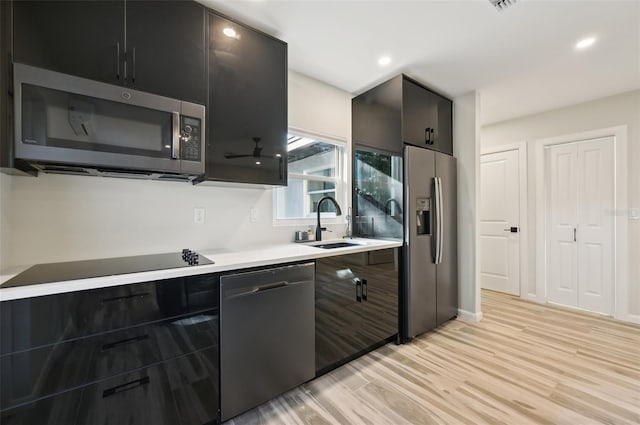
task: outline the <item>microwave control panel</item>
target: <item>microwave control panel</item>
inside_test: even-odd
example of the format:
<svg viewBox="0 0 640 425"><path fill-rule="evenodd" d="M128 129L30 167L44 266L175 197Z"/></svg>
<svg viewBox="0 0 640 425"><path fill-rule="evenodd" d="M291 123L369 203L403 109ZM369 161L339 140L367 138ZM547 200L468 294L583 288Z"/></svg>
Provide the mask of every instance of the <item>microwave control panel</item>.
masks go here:
<svg viewBox="0 0 640 425"><path fill-rule="evenodd" d="M181 116L181 159L186 160L199 162L201 159L201 120L199 119L186 116Z"/></svg>

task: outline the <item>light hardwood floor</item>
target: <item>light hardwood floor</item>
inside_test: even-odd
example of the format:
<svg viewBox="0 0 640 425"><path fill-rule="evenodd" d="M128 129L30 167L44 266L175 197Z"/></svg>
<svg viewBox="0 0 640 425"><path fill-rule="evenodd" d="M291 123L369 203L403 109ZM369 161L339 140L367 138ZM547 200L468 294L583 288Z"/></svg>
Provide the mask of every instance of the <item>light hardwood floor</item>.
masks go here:
<svg viewBox="0 0 640 425"><path fill-rule="evenodd" d="M483 291L482 298L483 320L477 324L455 320L404 345L387 345L230 421L225 425L264 424L495 424L515 425L536 424L640 424L640 326L618 322L604 317L526 302L507 295Z"/></svg>

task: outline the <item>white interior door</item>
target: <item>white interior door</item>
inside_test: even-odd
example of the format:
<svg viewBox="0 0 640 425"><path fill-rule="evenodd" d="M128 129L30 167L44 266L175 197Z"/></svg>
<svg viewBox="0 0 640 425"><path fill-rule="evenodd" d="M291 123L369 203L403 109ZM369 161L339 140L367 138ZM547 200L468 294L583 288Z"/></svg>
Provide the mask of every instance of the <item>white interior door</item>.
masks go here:
<svg viewBox="0 0 640 425"><path fill-rule="evenodd" d="M614 195L615 186L614 175L614 144L612 138L604 138L581 143L577 145L578 165L578 194L579 204L577 234L578 256L578 307L592 311L611 315L614 279Z"/></svg>
<svg viewBox="0 0 640 425"><path fill-rule="evenodd" d="M564 144L547 148L547 189L547 235L548 239L547 250L547 281L549 285L549 300L560 304L578 307L577 246L575 240L578 217L577 166L577 144Z"/></svg>
<svg viewBox="0 0 640 425"><path fill-rule="evenodd" d="M609 137L576 143L554 146L547 149L547 195L547 278L550 301L601 313L611 314L614 279L613 265L614 261L614 174L613 139Z"/></svg>
<svg viewBox="0 0 640 425"><path fill-rule="evenodd" d="M481 180L480 219L480 263L481 287L487 289L503 292L515 295L520 295L520 266L519 262L520 242L519 232L511 232L511 227L519 228L519 166L517 149L508 151L481 155Z"/></svg>

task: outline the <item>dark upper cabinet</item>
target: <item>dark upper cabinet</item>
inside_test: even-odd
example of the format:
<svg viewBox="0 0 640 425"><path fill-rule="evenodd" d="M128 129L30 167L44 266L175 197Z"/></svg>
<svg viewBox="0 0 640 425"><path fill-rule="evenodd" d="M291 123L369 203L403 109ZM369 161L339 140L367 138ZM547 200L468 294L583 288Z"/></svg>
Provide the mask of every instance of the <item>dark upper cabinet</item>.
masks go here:
<svg viewBox="0 0 640 425"><path fill-rule="evenodd" d="M128 80L132 87L142 91L151 92L173 98L204 104L206 99L206 13L204 7L193 1L136 1L126 1L127 52Z"/></svg>
<svg viewBox="0 0 640 425"><path fill-rule="evenodd" d="M209 88L206 178L212 180L277 185L287 185L287 44L279 40L210 12L209 17Z"/></svg>
<svg viewBox="0 0 640 425"><path fill-rule="evenodd" d="M381 250L323 258L316 261L315 316L316 341L316 371L318 375L326 372L383 343L396 337L398 332L398 276L399 254L398 248Z"/></svg>
<svg viewBox="0 0 640 425"><path fill-rule="evenodd" d="M429 90L404 75L400 75L371 89L352 100L352 118L353 140L357 144L393 153L402 153L403 142L453 155L452 129L452 101Z"/></svg>
<svg viewBox="0 0 640 425"><path fill-rule="evenodd" d="M402 135L402 76L398 76L352 99L352 143L394 153L402 154Z"/></svg>
<svg viewBox="0 0 640 425"><path fill-rule="evenodd" d="M402 124L403 142L414 145L427 148L452 155L452 101L428 90L414 82L405 78L402 82L403 108Z"/></svg>
<svg viewBox="0 0 640 425"><path fill-rule="evenodd" d="M14 60L23 63L60 72L111 83L122 82L123 75L125 8L124 1L19 1L14 2L13 18L14 22Z"/></svg>
<svg viewBox="0 0 640 425"><path fill-rule="evenodd" d="M17 0L14 5L14 61L81 77L121 85L178 99L204 104L206 99L205 24L205 8L193 1L39 1Z"/></svg>

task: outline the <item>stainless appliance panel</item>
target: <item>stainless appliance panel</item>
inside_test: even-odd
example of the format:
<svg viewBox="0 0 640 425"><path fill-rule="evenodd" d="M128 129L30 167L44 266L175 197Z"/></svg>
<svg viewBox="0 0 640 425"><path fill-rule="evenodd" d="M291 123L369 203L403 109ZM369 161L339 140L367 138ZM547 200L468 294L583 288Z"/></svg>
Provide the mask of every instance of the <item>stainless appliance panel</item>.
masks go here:
<svg viewBox="0 0 640 425"><path fill-rule="evenodd" d="M457 160L452 156L440 153L435 153L435 172L441 183L441 194L442 214L441 218L442 232L440 262L437 266L437 326L458 315L458 304L457 237Z"/></svg>
<svg viewBox="0 0 640 425"><path fill-rule="evenodd" d="M14 64L15 144L15 158L36 164L59 164L99 169L106 168L141 170L156 172L200 174L204 173L204 122L205 110L203 106L103 83L20 64ZM181 123L185 118L197 121L197 133L188 138ZM187 145L189 149L181 151L181 159L172 158L173 146ZM176 115L181 117L180 121L175 120Z"/></svg>
<svg viewBox="0 0 640 425"><path fill-rule="evenodd" d="M433 260L434 226L434 210L435 206L434 191L435 163L433 151L411 146L405 146L404 158L405 162L405 255L406 269L404 286L405 312L405 322L408 337L412 337L436 327L436 265Z"/></svg>
<svg viewBox="0 0 640 425"><path fill-rule="evenodd" d="M313 378L315 374L314 262L300 265L289 266L222 276L220 280L221 354L221 416L224 421L273 398L284 392Z"/></svg>

